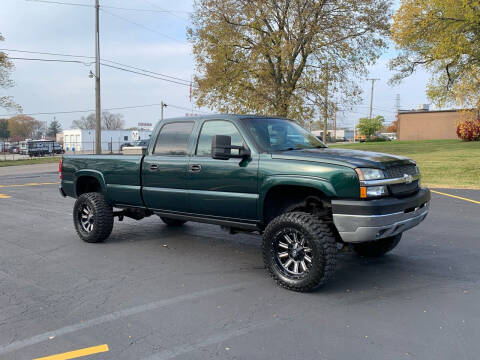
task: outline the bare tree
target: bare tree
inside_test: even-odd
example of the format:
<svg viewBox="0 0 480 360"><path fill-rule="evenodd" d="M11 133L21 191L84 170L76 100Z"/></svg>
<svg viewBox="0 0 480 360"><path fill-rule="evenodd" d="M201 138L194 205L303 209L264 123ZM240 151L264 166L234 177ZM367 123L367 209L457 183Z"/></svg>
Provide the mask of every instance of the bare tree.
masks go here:
<svg viewBox="0 0 480 360"><path fill-rule="evenodd" d="M90 114L86 117L82 116L81 118L72 122L72 127L82 129L95 129L95 114Z"/></svg>
<svg viewBox="0 0 480 360"><path fill-rule="evenodd" d="M110 130L123 129L125 125L125 121L123 119L123 115L118 113L111 113L107 111L104 111L101 118L102 122L102 129ZM82 116L81 118L72 122L72 126L77 128L84 129L95 129L95 114L92 113L85 117Z"/></svg>
<svg viewBox="0 0 480 360"><path fill-rule="evenodd" d="M105 112L102 112L102 128L110 130L123 129L125 125L125 121L123 119L123 115L118 113L111 113L107 111L103 111Z"/></svg>

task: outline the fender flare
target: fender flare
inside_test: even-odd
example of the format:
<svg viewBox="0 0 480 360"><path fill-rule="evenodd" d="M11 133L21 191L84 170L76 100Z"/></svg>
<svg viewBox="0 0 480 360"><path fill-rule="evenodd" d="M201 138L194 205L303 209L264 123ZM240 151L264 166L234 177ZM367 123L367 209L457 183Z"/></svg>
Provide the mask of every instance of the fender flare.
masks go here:
<svg viewBox="0 0 480 360"><path fill-rule="evenodd" d="M266 196L271 189L276 186L299 186L307 188L312 188L321 192L329 198L338 197L335 189L330 182L325 179L319 177L296 175L276 175L266 178L260 187L260 194L258 204L257 212L259 215L259 219L263 219L264 213L264 203Z"/></svg>
<svg viewBox="0 0 480 360"><path fill-rule="evenodd" d="M79 170L74 173L75 177L74 182L74 186L75 196L78 197L77 190L77 181L82 177L92 177L96 179L99 183L102 190L102 192L107 199L107 189L105 180L103 175L100 171L91 169L82 169L84 170Z"/></svg>

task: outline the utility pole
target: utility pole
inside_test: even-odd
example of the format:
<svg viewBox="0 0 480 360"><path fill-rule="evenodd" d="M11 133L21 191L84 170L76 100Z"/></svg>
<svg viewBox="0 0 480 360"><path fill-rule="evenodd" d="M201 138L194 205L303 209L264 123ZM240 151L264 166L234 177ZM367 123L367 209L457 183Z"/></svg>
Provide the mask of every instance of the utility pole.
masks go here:
<svg viewBox="0 0 480 360"><path fill-rule="evenodd" d="M397 115L400 109L400 94L396 94L395 102L396 110Z"/></svg>
<svg viewBox="0 0 480 360"><path fill-rule="evenodd" d="M334 107L335 107L334 110L334 129L333 134L334 132L333 141L336 142L336 128L337 112L337 104L335 104Z"/></svg>
<svg viewBox="0 0 480 360"><path fill-rule="evenodd" d="M100 49L99 26L99 0L95 0L95 62L96 66L95 75L95 113L96 117L95 126L95 150L96 154L102 154L101 143L101 108L100 85Z"/></svg>
<svg viewBox="0 0 480 360"><path fill-rule="evenodd" d="M372 117L372 112L373 100L374 82L379 80L381 79L373 78L369 78L371 79L366 79L370 81L371 81L371 93L370 106L369 119L373 118Z"/></svg>
<svg viewBox="0 0 480 360"><path fill-rule="evenodd" d="M328 99L329 73L328 68L327 66L326 73L326 78L324 100L324 104L323 113L324 121L322 141L326 144L327 137L328 117Z"/></svg>
<svg viewBox="0 0 480 360"><path fill-rule="evenodd" d="M164 108L165 108L169 105L165 104L162 100L161 103L161 121L163 121L164 117Z"/></svg>

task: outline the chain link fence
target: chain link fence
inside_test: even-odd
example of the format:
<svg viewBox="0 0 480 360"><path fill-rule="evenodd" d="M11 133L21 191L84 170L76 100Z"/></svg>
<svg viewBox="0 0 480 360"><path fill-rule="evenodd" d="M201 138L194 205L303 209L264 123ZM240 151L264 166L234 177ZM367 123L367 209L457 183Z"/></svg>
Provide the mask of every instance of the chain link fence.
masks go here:
<svg viewBox="0 0 480 360"><path fill-rule="evenodd" d="M87 141L85 142L67 142L54 149L51 149L40 154L37 152L33 152L29 151L28 147L23 144L25 142L0 142L0 161L16 160L52 156L58 156L64 153L69 155L82 154L96 154L95 141ZM128 147L139 146L135 142L121 141L106 141L101 142L102 154L123 154L123 148Z"/></svg>

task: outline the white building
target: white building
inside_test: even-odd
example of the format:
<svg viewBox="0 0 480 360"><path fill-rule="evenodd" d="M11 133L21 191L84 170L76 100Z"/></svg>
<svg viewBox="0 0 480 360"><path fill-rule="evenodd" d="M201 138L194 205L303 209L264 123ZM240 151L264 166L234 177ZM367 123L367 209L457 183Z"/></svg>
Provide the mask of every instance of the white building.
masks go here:
<svg viewBox="0 0 480 360"><path fill-rule="evenodd" d="M139 140L149 139L151 135L151 131L143 130L101 130L101 140L102 152L119 152L122 144L129 143ZM89 152L93 153L95 149L95 130L91 129L71 129L63 131L63 145L66 152Z"/></svg>

